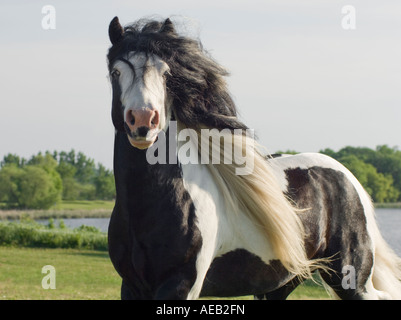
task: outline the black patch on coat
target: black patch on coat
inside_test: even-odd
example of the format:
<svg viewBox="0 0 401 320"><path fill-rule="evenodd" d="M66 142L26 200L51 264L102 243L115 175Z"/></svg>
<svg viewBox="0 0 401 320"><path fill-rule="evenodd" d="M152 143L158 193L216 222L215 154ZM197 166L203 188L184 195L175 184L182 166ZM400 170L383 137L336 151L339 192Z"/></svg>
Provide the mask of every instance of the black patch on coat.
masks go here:
<svg viewBox="0 0 401 320"><path fill-rule="evenodd" d="M315 166L308 169L294 168L286 170L288 185L287 195L295 202L298 208L307 210L299 214L307 232L306 247L309 258L333 257L333 261L329 266L335 271L328 274L322 273L323 278L336 292L341 298L352 299L358 299L365 290L365 284L372 270L373 260L372 244L367 229L367 224L363 205L355 188L345 174L337 170ZM341 283L343 266L352 265L356 271L356 289L343 290Z"/></svg>
<svg viewBox="0 0 401 320"><path fill-rule="evenodd" d="M125 124L123 112L124 108L121 102L121 89L118 82L118 79L116 79L112 78L111 82L112 86L112 111L111 113L112 117L112 121L115 128L118 131L124 132L125 128Z"/></svg>
<svg viewBox="0 0 401 320"><path fill-rule="evenodd" d="M236 296L255 295L271 291L280 287L289 281L292 277L278 260L272 260L269 265L265 263L257 256L244 249L238 249L227 253L219 257L215 258L206 276L200 296L208 296L229 297Z"/></svg>
<svg viewBox="0 0 401 320"><path fill-rule="evenodd" d="M118 131L115 138L114 170L117 190L116 204L109 224L109 249L110 257L116 269L123 279L122 298L149 299L185 299L196 278L196 258L202 244L202 238L196 224L195 207L189 194L184 188L181 169L178 165L148 165L146 158L146 150L138 150L129 144L126 134Z"/></svg>

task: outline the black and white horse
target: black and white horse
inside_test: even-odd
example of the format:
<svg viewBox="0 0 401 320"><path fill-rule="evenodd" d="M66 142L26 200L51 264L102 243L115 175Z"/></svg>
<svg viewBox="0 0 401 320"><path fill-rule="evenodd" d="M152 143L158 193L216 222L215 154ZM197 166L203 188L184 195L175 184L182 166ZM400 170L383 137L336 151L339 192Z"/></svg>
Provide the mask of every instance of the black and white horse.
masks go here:
<svg viewBox="0 0 401 320"><path fill-rule="evenodd" d="M201 296L229 296L254 295L259 298L285 299L303 279L318 269L324 282L337 297L344 299L374 299L401 298L401 261L385 243L376 224L371 200L355 177L337 161L320 154L301 154L292 156L264 157L250 131L237 117L236 108L223 79L228 73L205 53L198 41L179 35L171 21L141 21L123 28L116 17L110 22L109 35L112 44L108 54L108 64L113 93L112 118L115 129L114 169L117 197L109 228L109 251L112 262L122 278L121 295L123 299L195 299Z"/></svg>

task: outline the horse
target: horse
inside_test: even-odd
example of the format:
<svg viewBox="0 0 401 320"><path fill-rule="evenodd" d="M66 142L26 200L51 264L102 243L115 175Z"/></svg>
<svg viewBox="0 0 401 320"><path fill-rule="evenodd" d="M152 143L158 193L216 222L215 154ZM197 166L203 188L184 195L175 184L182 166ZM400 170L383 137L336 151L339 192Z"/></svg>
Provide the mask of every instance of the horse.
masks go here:
<svg viewBox="0 0 401 320"><path fill-rule="evenodd" d="M115 128L114 165L116 199L108 230L109 256L121 279L121 299L196 299L203 296L227 297L252 295L257 299L285 299L302 282L316 272L335 299L401 299L401 261L383 239L377 225L371 198L350 171L334 159L318 153L303 153L295 155L270 155L265 153L248 127L241 121L225 80L229 73L204 50L200 41L179 33L172 20L141 20L123 27L116 16L109 24L110 47L107 56L112 93L112 121ZM249 165L244 171L244 153Z"/></svg>

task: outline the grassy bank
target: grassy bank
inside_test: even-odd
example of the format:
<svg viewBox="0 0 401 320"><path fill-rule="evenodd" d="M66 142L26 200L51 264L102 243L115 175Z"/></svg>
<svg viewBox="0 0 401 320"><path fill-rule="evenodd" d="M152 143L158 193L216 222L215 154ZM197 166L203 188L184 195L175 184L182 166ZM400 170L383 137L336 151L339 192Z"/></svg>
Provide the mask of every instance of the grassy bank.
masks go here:
<svg viewBox="0 0 401 320"><path fill-rule="evenodd" d="M375 208L382 208L397 209L401 209L401 202L397 202L395 203L375 203Z"/></svg>
<svg viewBox="0 0 401 320"><path fill-rule="evenodd" d="M11 299L22 300L30 299L37 300L47 299L58 300L107 300L120 298L120 288L121 280L111 263L107 252L91 250L61 249L24 248L0 246L0 300L7 300ZM323 289L310 282L297 288L288 299L327 299L328 296ZM45 275L41 273L44 265L52 265L56 271L56 289L43 289L41 285L42 280ZM253 299L252 296L234 298L237 299Z"/></svg>
<svg viewBox="0 0 401 320"><path fill-rule="evenodd" d="M79 218L109 218L114 206L114 201L100 201L96 200L94 201L63 201L58 206L48 210L8 210L4 209L0 210L0 220L19 220L22 218L29 218L34 220L39 219L48 219L52 218L56 219ZM390 208L401 209L401 202L396 203L375 203L375 208Z"/></svg>
<svg viewBox="0 0 401 320"><path fill-rule="evenodd" d="M73 229L66 228L61 223L59 227L53 226L55 225L50 222L48 226L41 225L31 220L27 220L19 222L0 222L0 245L26 247L49 248L66 248L87 249L107 251L107 235L101 232L97 229L93 227L83 226Z"/></svg>
<svg viewBox="0 0 401 320"><path fill-rule="evenodd" d="M110 216L114 206L114 201L100 201L96 200L94 201L62 201L61 204L48 210L31 210L27 209L25 210L0 210L0 220L18 220L22 218L39 219L47 219L52 218L56 219L77 218L106 218Z"/></svg>

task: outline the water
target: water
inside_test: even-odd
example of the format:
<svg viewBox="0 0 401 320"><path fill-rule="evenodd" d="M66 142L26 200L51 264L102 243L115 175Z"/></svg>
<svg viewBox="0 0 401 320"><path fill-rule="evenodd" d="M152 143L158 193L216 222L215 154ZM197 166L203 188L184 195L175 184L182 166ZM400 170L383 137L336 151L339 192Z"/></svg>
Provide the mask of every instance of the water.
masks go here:
<svg viewBox="0 0 401 320"><path fill-rule="evenodd" d="M383 237L392 248L397 254L397 255L401 257L401 209L376 209L376 217L379 228Z"/></svg>
<svg viewBox="0 0 401 320"><path fill-rule="evenodd" d="M103 232L107 232L110 218L68 218L66 219L54 219L54 223L57 228L59 225L60 220L63 220L66 227L73 229L82 226L80 225L93 226L99 229ZM41 219L35 221L39 223L46 225L49 223L49 219Z"/></svg>
<svg viewBox="0 0 401 320"><path fill-rule="evenodd" d="M376 209L376 214L378 225L383 237L398 255L401 257L401 209ZM70 228L75 228L81 226L81 225L94 226L98 228L103 232L107 232L109 222L109 218L80 218L78 219L63 219L66 226ZM48 220L38 220L38 222L44 224L48 224ZM55 225L58 226L59 220L55 218Z"/></svg>

